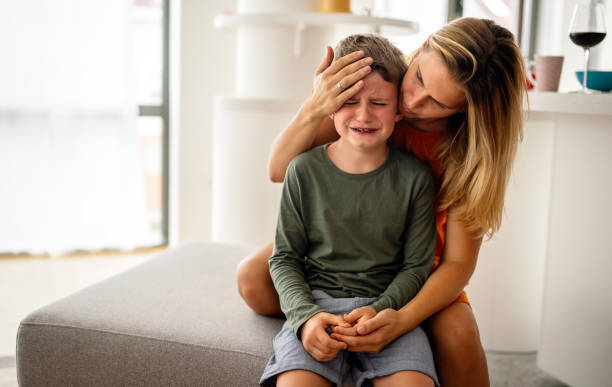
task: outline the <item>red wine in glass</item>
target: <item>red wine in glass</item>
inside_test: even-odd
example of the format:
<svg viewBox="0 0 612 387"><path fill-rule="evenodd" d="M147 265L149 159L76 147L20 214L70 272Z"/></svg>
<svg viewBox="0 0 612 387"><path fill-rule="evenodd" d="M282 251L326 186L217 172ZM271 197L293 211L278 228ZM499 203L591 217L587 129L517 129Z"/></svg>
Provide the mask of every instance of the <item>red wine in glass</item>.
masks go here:
<svg viewBox="0 0 612 387"><path fill-rule="evenodd" d="M574 33L570 33L570 38L573 43L584 48L590 48L600 43L605 38L606 34L605 32L576 32Z"/></svg>
<svg viewBox="0 0 612 387"><path fill-rule="evenodd" d="M570 38L574 44L581 46L584 49L585 59L582 88L581 93L592 93L586 87L587 83L589 52L590 48L600 43L606 37L605 19L604 21L603 4L592 1L575 5L570 25L569 34Z"/></svg>

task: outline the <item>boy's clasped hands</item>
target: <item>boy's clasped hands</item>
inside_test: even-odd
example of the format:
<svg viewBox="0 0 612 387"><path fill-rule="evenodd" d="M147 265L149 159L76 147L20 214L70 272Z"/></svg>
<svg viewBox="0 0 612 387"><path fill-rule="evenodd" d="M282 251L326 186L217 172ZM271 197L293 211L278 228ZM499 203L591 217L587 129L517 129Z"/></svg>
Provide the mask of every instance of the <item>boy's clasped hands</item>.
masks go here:
<svg viewBox="0 0 612 387"><path fill-rule="evenodd" d="M364 306L353 310L348 314L340 316L324 312L319 312L306 321L301 328L301 337L302 343L307 352L316 360L322 362L330 361L336 357L341 350L349 349L349 343L341 340L345 336L356 336L367 333L366 329L362 324L376 316L377 314L376 310L370 306ZM331 328L331 335L328 333Z"/></svg>

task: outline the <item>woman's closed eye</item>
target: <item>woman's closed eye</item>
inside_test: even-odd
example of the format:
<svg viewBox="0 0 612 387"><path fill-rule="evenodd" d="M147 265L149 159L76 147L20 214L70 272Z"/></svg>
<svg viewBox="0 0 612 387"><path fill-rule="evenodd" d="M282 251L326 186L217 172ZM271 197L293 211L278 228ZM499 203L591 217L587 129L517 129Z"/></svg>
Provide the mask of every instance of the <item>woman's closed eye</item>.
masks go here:
<svg viewBox="0 0 612 387"><path fill-rule="evenodd" d="M449 107L443 104L434 98L430 96L429 98L431 102L435 105L440 109L449 109ZM421 69L417 68L416 75L417 80L420 87L423 88L425 87L420 70Z"/></svg>

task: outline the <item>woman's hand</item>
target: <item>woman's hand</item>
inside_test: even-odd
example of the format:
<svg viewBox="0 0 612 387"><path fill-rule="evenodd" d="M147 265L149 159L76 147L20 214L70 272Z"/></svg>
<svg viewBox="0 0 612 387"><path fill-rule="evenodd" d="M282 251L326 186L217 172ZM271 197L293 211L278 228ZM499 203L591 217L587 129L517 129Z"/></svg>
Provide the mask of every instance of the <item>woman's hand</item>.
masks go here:
<svg viewBox="0 0 612 387"><path fill-rule="evenodd" d="M329 116L334 113L351 97L361 90L363 86L362 78L371 72L372 58L363 58L363 52L355 52L347 55L333 63L333 50L328 45L324 59L316 71L312 92L291 122L274 140L271 147L268 164L268 172L271 182L282 182L289 164L293 158L305 151L338 139L338 134Z"/></svg>
<svg viewBox="0 0 612 387"><path fill-rule="evenodd" d="M400 319L401 315L393 309L385 309L366 321L362 322L351 328L347 328L339 326L334 327L331 337L336 340L346 343L349 351L356 352L378 353L383 349L391 342L404 333L404 327Z"/></svg>
<svg viewBox="0 0 612 387"><path fill-rule="evenodd" d="M332 47L326 46L326 54L322 62L315 72L315 76L312 92L308 102L312 108L316 111L318 116L327 116L337 111L347 100L360 91L363 86L363 82L361 79L371 72L372 57L362 58L364 52L358 51L349 54L332 63L334 54Z"/></svg>

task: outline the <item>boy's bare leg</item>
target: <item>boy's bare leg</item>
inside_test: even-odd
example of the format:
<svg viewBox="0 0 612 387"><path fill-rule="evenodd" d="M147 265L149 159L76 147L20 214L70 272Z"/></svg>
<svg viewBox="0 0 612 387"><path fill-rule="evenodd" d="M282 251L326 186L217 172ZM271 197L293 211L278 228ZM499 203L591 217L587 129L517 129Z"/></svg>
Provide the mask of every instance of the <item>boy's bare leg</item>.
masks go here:
<svg viewBox="0 0 612 387"><path fill-rule="evenodd" d="M275 289L269 272L268 259L272 255L273 243L269 243L245 258L241 261L237 268L237 280L238 292L250 308L256 312L263 315L282 315L278 295Z"/></svg>
<svg viewBox="0 0 612 387"><path fill-rule="evenodd" d="M471 309L468 305L462 302L454 302L450 305L429 318L423 326L426 330L432 347L440 385L444 387L463 386L489 387L489 379L487 363L485 353L481 343L477 324Z"/></svg>
<svg viewBox="0 0 612 387"><path fill-rule="evenodd" d="M391 387L400 386L423 387L434 387L434 382L430 377L420 372L414 371L402 371L389 375L375 378L371 381L374 387Z"/></svg>
<svg viewBox="0 0 612 387"><path fill-rule="evenodd" d="M315 373L309 371L303 370L292 370L279 374L277 378L277 387L283 387L287 386L292 387L298 386L313 387L328 387L332 385L330 381L323 377Z"/></svg>

